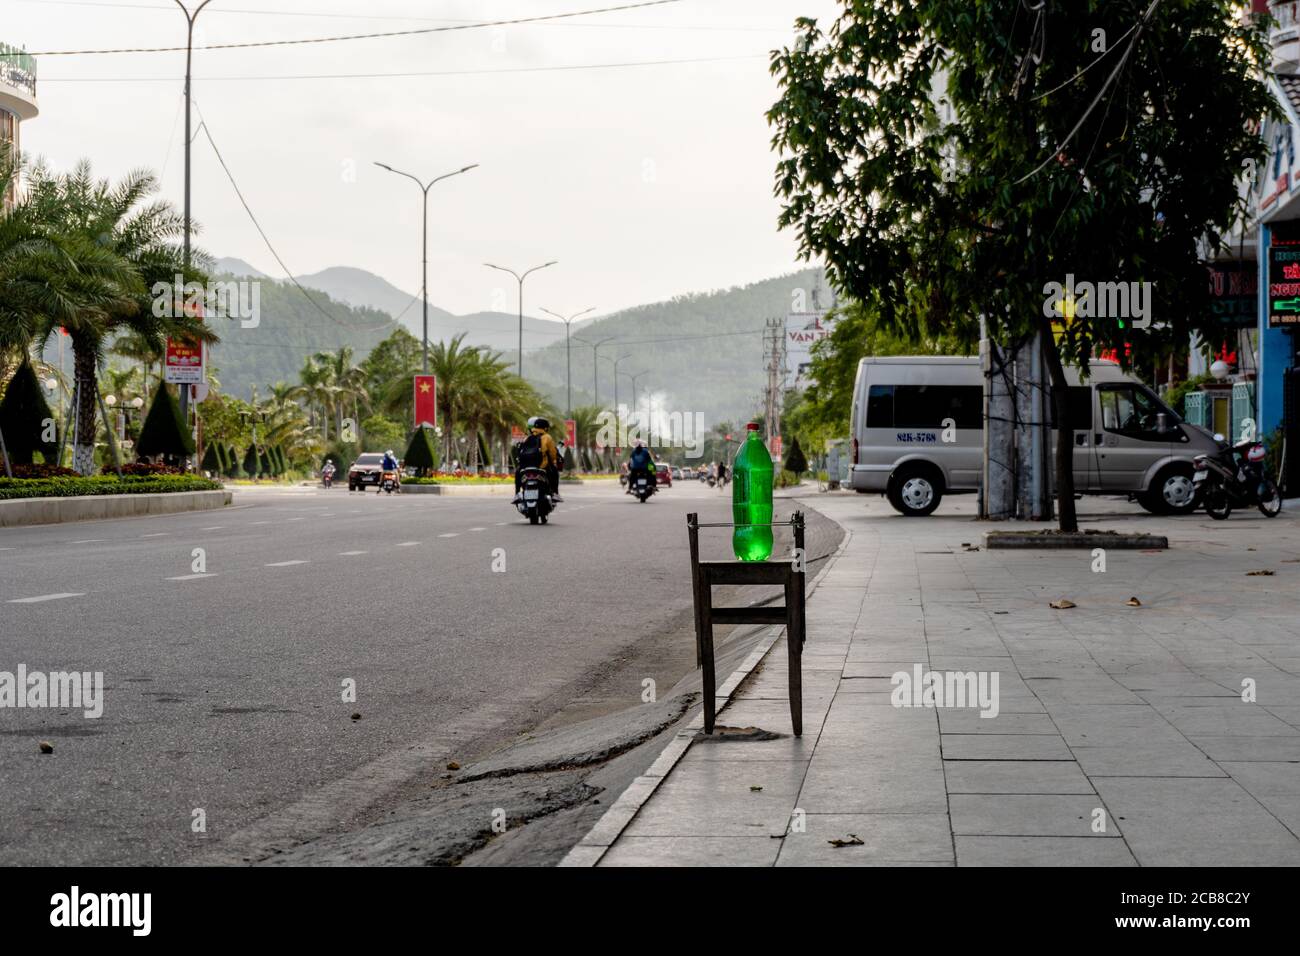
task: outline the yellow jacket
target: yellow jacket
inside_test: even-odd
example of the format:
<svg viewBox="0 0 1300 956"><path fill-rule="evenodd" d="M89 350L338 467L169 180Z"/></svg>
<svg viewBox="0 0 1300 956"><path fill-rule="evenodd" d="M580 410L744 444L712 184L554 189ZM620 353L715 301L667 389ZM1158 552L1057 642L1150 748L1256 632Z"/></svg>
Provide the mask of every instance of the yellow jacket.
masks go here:
<svg viewBox="0 0 1300 956"><path fill-rule="evenodd" d="M543 468L554 466L558 468L559 458L557 445L549 433L542 429L534 428L532 434L540 436L540 442Z"/></svg>

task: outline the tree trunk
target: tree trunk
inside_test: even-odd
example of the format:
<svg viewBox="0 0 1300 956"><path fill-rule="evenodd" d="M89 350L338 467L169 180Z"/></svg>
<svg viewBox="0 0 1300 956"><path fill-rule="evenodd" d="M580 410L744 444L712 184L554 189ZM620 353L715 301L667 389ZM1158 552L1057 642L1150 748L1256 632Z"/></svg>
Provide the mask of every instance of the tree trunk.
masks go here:
<svg viewBox="0 0 1300 956"><path fill-rule="evenodd" d="M1051 393L1056 422L1055 482L1058 502L1059 528L1062 532L1078 532L1078 524L1074 496L1073 465L1073 424L1070 419L1068 385L1065 377L1059 348L1054 337L1050 319L1040 319L1044 356L1052 385Z"/></svg>
<svg viewBox="0 0 1300 956"><path fill-rule="evenodd" d="M80 341L74 336L73 340L75 377L78 383L76 429L74 441L73 469L82 475L92 474L94 469L94 452L97 418L96 400L97 392L96 358L95 351L88 342Z"/></svg>

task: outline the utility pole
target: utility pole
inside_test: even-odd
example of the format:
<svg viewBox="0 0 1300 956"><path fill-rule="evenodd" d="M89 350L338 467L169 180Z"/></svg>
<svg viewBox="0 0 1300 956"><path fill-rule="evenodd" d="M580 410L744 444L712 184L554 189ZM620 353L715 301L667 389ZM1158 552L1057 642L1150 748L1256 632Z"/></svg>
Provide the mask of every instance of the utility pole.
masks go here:
<svg viewBox="0 0 1300 956"><path fill-rule="evenodd" d="M565 323L566 333L566 416L572 417L571 390L571 364L570 341L570 326L575 319L596 310L594 306L567 318L542 307L540 311L559 319Z"/></svg>
<svg viewBox="0 0 1300 956"><path fill-rule="evenodd" d="M785 369L785 334L783 321L779 318L766 321L764 332L764 353L766 357L767 384L764 399L764 419L765 441L770 451L775 436L780 435L780 418Z"/></svg>
<svg viewBox="0 0 1300 956"><path fill-rule="evenodd" d="M478 164L473 164L435 178L426 185L414 175L397 170L390 166L376 161L374 165L396 174L413 180L420 188L423 195L423 221L422 232L423 238L421 295L423 302L423 360L422 369L424 374L429 374L428 312L427 276L428 256L428 192L435 183L477 168Z"/></svg>
<svg viewBox="0 0 1300 956"><path fill-rule="evenodd" d="M188 276L191 263L191 161L193 136L191 127L192 89L192 57L194 24L198 16L212 0L203 0L192 14L180 0L174 0L187 19L186 67L184 88L185 106L184 185L183 267ZM185 428L189 429L189 405L190 385L182 383L180 387L180 409Z"/></svg>

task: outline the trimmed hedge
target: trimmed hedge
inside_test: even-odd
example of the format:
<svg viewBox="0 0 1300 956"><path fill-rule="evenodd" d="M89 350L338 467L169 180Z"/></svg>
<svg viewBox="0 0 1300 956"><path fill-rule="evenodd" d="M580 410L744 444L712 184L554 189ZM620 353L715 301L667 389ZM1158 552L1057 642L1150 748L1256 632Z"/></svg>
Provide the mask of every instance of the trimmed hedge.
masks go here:
<svg viewBox="0 0 1300 956"><path fill-rule="evenodd" d="M47 460L56 456L57 442L43 442L46 421L52 420L52 413L44 397L40 383L30 361L24 359L12 378L0 403L0 426L11 465L28 465L33 462L33 452L40 452Z"/></svg>
<svg viewBox="0 0 1300 956"><path fill-rule="evenodd" d="M0 477L0 500L49 497L68 497L100 495L166 493L219 490L223 487L218 482L190 475L129 476L119 479L114 475L70 478L65 477L34 479L11 479Z"/></svg>

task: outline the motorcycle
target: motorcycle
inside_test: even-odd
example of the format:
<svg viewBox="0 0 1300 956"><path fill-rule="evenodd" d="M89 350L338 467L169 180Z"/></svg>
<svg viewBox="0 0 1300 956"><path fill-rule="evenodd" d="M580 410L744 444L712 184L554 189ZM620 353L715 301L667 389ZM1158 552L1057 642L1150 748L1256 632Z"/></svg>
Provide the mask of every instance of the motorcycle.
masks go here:
<svg viewBox="0 0 1300 956"><path fill-rule="evenodd" d="M656 487L651 484L648 477L643 474L639 474L636 479L632 487L632 492L637 498L640 503L643 503L657 491Z"/></svg>
<svg viewBox="0 0 1300 956"><path fill-rule="evenodd" d="M528 518L530 524L546 524L549 514L554 510L555 504L550 494L548 477L543 469L532 467L526 467L520 470L520 490L513 502L520 513Z"/></svg>
<svg viewBox="0 0 1300 956"><path fill-rule="evenodd" d="M322 477L323 487L328 490L332 486L333 471L324 471Z"/></svg>
<svg viewBox="0 0 1300 956"><path fill-rule="evenodd" d="M391 470L386 470L382 472L379 487L379 491L392 494L398 487L396 472Z"/></svg>
<svg viewBox="0 0 1300 956"><path fill-rule="evenodd" d="M1197 502L1203 505L1207 514L1215 520L1227 520L1233 508L1255 506L1266 517L1276 517L1282 506L1281 494L1275 482L1264 473L1265 448L1262 443L1249 438L1230 446L1221 435L1214 435L1221 446L1217 453L1197 455L1194 459L1193 483Z"/></svg>

